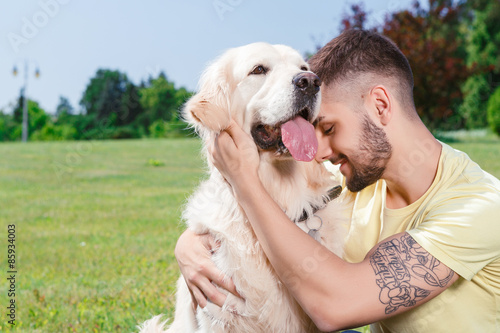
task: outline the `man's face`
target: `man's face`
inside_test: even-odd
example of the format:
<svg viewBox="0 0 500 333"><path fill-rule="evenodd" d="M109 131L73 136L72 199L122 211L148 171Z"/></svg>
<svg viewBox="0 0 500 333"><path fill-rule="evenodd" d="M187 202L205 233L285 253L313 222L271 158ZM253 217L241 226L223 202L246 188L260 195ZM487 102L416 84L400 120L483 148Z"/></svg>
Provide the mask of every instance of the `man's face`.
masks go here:
<svg viewBox="0 0 500 333"><path fill-rule="evenodd" d="M320 161L330 160L334 164L340 164L340 171L346 178L346 185L350 191L357 192L374 183L382 177L391 154L392 148L383 129L376 126L369 116L366 106L355 110L351 103L344 102L331 96L332 90L322 88L323 92L320 112L316 122L316 133L319 145L315 160Z"/></svg>

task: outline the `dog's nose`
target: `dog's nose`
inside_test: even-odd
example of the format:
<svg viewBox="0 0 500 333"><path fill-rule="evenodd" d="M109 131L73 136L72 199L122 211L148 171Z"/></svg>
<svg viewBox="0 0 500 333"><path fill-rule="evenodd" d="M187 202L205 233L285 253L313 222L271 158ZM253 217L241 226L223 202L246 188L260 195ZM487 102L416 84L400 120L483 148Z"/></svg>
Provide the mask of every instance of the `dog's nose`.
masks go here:
<svg viewBox="0 0 500 333"><path fill-rule="evenodd" d="M321 80L316 74L308 72L303 72L305 73L300 73L296 75L293 79L294 85L306 94L311 96L315 94L319 91L321 84Z"/></svg>

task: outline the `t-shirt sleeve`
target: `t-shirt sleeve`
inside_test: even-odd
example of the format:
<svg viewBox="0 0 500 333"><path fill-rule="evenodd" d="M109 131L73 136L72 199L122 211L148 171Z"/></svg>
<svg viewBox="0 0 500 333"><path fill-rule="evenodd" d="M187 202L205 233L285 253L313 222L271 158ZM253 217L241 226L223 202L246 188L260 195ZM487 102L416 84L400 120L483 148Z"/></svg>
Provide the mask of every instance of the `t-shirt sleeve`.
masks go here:
<svg viewBox="0 0 500 333"><path fill-rule="evenodd" d="M422 223L408 232L418 243L432 255L465 279L470 280L484 267L493 261L500 259L500 195L498 191L486 191L473 193L469 192L465 195L455 192L449 193L447 198L442 199L440 204L434 206L432 210L428 212Z"/></svg>

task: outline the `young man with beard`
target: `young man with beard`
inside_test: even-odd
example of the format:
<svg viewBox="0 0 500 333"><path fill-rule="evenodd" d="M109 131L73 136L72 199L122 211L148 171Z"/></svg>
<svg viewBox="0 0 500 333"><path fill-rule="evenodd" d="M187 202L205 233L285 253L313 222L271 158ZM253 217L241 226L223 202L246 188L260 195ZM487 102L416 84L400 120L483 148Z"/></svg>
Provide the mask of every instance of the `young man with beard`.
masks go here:
<svg viewBox="0 0 500 333"><path fill-rule="evenodd" d="M322 80L322 101L320 113L315 125L319 146L316 159L338 164L348 190L343 193L347 216L351 221L343 259L335 256L294 225L274 202L263 187L257 173L259 157L252 139L234 123L217 138L212 154L217 167L231 185L273 267L320 330L329 331L373 323L371 332L500 332L500 181L482 170L464 154L436 140L421 121L416 112L413 100L413 77L407 59L390 40L373 32L350 30L334 39L309 60L312 68ZM219 285L237 295L231 280L223 278L210 260L210 251L217 247L209 236L199 236L187 231L179 239L176 249L176 256L194 298L202 308L208 300L222 306L226 297L216 290L212 283ZM315 259L319 269L304 271L302 264Z"/></svg>

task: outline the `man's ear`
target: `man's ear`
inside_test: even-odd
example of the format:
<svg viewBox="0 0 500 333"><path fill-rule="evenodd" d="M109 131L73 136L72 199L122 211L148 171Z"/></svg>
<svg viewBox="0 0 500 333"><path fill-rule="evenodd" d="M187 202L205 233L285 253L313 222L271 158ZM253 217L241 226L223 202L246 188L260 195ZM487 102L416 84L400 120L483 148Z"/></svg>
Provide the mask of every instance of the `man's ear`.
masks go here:
<svg viewBox="0 0 500 333"><path fill-rule="evenodd" d="M392 117L392 112L391 103L392 101L389 93L386 87L381 85L373 87L370 93L370 98L376 110L376 115L382 125L387 125Z"/></svg>
<svg viewBox="0 0 500 333"><path fill-rule="evenodd" d="M221 64L224 59L218 59L211 65L207 69L202 76L200 83L200 88L198 93L189 99L184 108L183 113L183 118L199 132L203 132L207 130L213 132L218 133L223 130L229 125L230 119L230 107L229 96L230 85L226 69Z"/></svg>

